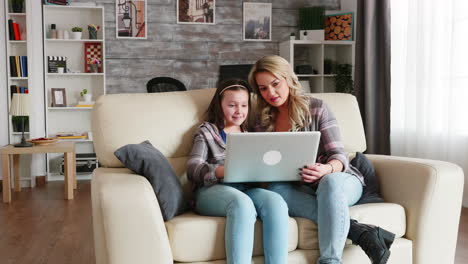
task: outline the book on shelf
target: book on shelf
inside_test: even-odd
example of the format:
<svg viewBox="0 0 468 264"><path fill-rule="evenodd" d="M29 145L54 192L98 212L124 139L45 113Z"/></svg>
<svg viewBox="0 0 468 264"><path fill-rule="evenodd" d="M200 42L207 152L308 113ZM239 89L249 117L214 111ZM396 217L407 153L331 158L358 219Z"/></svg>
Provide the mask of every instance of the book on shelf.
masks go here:
<svg viewBox="0 0 468 264"><path fill-rule="evenodd" d="M13 22L14 39L15 40L21 40L21 36L19 26L19 24L15 22Z"/></svg>
<svg viewBox="0 0 468 264"><path fill-rule="evenodd" d="M15 40L14 31L13 21L14 20L10 19L8 21L8 26L9 40Z"/></svg>
<svg viewBox="0 0 468 264"><path fill-rule="evenodd" d="M11 98L12 98L14 93L29 93L29 91L27 87L22 87L15 85L11 85L10 88Z"/></svg>
<svg viewBox="0 0 468 264"><path fill-rule="evenodd" d="M56 138L61 139L85 139L87 138L87 134L86 133L68 132L59 132L57 133L56 134Z"/></svg>
<svg viewBox="0 0 468 264"><path fill-rule="evenodd" d="M27 65L27 56L10 56L10 77L26 77L28 76Z"/></svg>
<svg viewBox="0 0 468 264"><path fill-rule="evenodd" d="M85 101L79 101L77 105L74 107L93 107L94 105L94 101L87 102Z"/></svg>

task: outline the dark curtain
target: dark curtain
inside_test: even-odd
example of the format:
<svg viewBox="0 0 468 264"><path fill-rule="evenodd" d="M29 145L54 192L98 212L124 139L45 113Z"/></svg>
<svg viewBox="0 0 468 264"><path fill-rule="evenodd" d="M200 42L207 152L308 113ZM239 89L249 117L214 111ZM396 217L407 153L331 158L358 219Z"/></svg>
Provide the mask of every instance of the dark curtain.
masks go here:
<svg viewBox="0 0 468 264"><path fill-rule="evenodd" d="M358 0L357 6L356 23L356 46L355 69L355 94L359 103L360 108L366 134L367 144L367 153L378 154L390 154L390 85L391 81L390 74L390 62L391 58L390 49L390 4L391 0Z"/></svg>

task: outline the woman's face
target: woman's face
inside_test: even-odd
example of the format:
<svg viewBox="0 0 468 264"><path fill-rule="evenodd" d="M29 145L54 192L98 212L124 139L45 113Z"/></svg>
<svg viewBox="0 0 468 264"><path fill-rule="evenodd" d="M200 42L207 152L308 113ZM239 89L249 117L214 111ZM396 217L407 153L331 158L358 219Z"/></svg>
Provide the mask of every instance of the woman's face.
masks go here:
<svg viewBox="0 0 468 264"><path fill-rule="evenodd" d="M222 93L223 97L221 102L221 106L223 111L225 122L225 127L236 126L240 126L244 122L247 117L248 113L248 105L249 95L247 91L243 90L228 90Z"/></svg>
<svg viewBox="0 0 468 264"><path fill-rule="evenodd" d="M259 90L261 95L266 102L272 106L276 107L287 106L287 104L289 93L289 87L285 78L277 77L269 72L261 72L256 74L255 79Z"/></svg>

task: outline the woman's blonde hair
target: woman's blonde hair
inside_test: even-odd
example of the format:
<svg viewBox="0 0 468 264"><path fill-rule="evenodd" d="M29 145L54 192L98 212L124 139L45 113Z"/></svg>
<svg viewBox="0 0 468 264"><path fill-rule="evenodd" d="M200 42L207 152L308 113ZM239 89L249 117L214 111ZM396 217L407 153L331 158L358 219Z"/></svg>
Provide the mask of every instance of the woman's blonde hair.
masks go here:
<svg viewBox="0 0 468 264"><path fill-rule="evenodd" d="M293 71L291 65L282 57L275 55L270 55L262 58L255 63L249 74L248 80L251 87L257 96L257 103L258 111L260 114L260 125L268 131L275 131L275 121L278 110L270 105L261 95L256 80L256 73L267 72L272 74L277 78L284 78L286 81L289 88L288 108L289 112L289 119L292 131L297 131L307 126L310 122L309 100L303 93L297 77Z"/></svg>

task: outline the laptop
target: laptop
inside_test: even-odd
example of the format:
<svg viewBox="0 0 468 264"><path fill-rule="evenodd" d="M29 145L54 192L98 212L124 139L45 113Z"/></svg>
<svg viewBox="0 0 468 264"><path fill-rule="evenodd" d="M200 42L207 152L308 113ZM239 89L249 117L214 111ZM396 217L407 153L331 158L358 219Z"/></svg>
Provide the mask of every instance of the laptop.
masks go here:
<svg viewBox="0 0 468 264"><path fill-rule="evenodd" d="M299 169L305 165L315 163L320 139L320 132L271 132L249 133L239 133L227 134L227 141L225 165L225 173L224 182L262 182L285 181L300 181Z"/></svg>

